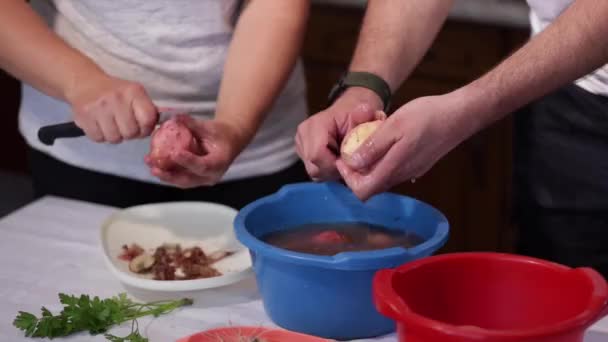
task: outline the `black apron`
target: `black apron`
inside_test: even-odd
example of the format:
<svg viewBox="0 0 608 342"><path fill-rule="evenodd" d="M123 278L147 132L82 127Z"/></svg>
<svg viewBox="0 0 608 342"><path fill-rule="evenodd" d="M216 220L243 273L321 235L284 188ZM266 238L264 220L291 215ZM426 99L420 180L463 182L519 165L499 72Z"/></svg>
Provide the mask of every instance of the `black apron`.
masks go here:
<svg viewBox="0 0 608 342"><path fill-rule="evenodd" d="M590 93L575 85L570 85L552 93L529 105L515 114L514 159L514 198L515 218L519 229L518 252L524 254L551 260L575 267L582 266L594 267L608 278L608 98Z"/></svg>

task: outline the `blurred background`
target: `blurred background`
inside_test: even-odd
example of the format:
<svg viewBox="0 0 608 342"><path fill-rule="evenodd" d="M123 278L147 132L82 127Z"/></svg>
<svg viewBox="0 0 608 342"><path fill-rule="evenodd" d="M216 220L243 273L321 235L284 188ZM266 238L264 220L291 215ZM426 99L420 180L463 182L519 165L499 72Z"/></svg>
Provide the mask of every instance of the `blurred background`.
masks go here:
<svg viewBox="0 0 608 342"><path fill-rule="evenodd" d="M432 204L446 214L452 225L452 236L443 251L487 250L498 251L511 251L516 229L511 222L510 198L511 168L511 120L506 119L477 135L453 151L415 184L406 184L396 187L394 191L412 196ZM524 0L455 0L455 5L448 21L423 61L406 83L396 93L393 102L395 108L416 97L444 93L463 85L483 74L527 40L529 35L528 20L528 9ZM356 41L366 2L362 0L314 0L309 27L302 54L306 69L310 111L314 113L324 108L330 88L348 66ZM3 104L1 112L3 123L0 127L0 146L6 146L0 161L0 217L31 201L32 195L24 144L17 130L17 114L20 98L19 83L0 70L0 99Z"/></svg>

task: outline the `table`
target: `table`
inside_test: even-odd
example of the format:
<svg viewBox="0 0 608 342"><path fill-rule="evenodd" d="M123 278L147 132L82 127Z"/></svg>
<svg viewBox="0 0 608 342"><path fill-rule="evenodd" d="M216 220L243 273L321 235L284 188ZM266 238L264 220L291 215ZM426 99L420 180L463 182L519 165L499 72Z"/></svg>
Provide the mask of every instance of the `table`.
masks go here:
<svg viewBox="0 0 608 342"><path fill-rule="evenodd" d="M103 220L113 212L115 208L51 197L45 197L0 220L0 342L34 341L25 338L21 332L12 326L12 321L19 310L38 313L42 304L54 312L59 309L57 294L61 292L69 294L85 294L109 297L126 291L105 266L99 239L99 228ZM206 329L234 325L274 326L265 315L253 278L224 288L203 291L194 298L195 305L155 319L149 318L140 319L140 331L148 336L151 342L168 342ZM585 342L599 342L608 340L608 319L592 327ZM70 341L106 341L102 336L91 337L86 333L63 340ZM124 325L111 331L118 335L127 334L130 328ZM366 341L387 342L397 341L393 335Z"/></svg>

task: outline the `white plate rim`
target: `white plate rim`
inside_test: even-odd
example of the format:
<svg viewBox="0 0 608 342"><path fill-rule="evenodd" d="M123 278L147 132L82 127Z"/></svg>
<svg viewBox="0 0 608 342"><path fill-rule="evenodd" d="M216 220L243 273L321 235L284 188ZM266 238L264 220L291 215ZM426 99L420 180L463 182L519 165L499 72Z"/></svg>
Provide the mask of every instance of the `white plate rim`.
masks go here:
<svg viewBox="0 0 608 342"><path fill-rule="evenodd" d="M238 211L231 207L217 203L201 201L176 201L174 202L159 202L140 205L119 209L107 217L100 226L99 246L103 254L105 263L113 275L117 277L119 281L129 286L143 290L167 292L178 292L195 291L221 287L236 283L247 278L253 274L252 265L240 271L216 277L210 278L190 280L168 281L162 281L150 279L145 279L133 276L116 268L108 252L106 243L105 234L112 223L129 211L146 210L146 208L152 208L160 206L198 206L203 205L216 207L222 210L232 211L235 218Z"/></svg>

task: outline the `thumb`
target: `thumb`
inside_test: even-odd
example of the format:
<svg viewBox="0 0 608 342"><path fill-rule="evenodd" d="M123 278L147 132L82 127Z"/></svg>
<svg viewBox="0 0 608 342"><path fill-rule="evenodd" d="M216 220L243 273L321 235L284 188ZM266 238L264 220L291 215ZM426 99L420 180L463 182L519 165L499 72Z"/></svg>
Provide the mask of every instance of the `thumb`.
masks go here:
<svg viewBox="0 0 608 342"><path fill-rule="evenodd" d="M140 97L135 97L132 101L131 105L134 117L139 127L139 133L140 137L144 137L150 135L154 130L159 118L159 114L155 106L147 96L142 96Z"/></svg>
<svg viewBox="0 0 608 342"><path fill-rule="evenodd" d="M356 171L351 169L341 160L336 160L336 167L343 179L346 184L351 190L355 195L358 198L362 201L365 201L371 197L374 193L373 182L370 182L370 174L361 174Z"/></svg>
<svg viewBox="0 0 608 342"><path fill-rule="evenodd" d="M178 123L182 124L191 130L194 130L198 128L198 123L196 119L195 119L189 115L185 114L178 114L174 116L174 120Z"/></svg>
<svg viewBox="0 0 608 342"><path fill-rule="evenodd" d="M380 110L377 110L374 115L377 121L378 120L385 120L387 117L386 113L384 111Z"/></svg>
<svg viewBox="0 0 608 342"><path fill-rule="evenodd" d="M176 123L177 122L184 125L191 131L193 135L199 139L206 135L210 135L213 130L211 126L211 121L207 120L202 120L196 119L189 115L185 114L179 114L175 116Z"/></svg>
<svg viewBox="0 0 608 342"><path fill-rule="evenodd" d="M395 127L389 123L383 121L375 132L371 135L351 154L342 155L342 158L347 165L354 170L363 171L370 168L386 154L395 143L397 141L396 136L393 131Z"/></svg>

